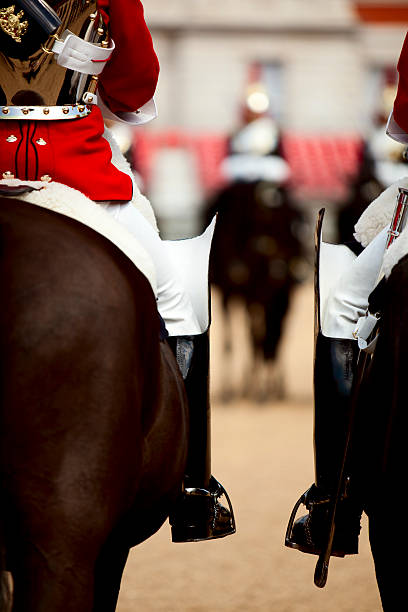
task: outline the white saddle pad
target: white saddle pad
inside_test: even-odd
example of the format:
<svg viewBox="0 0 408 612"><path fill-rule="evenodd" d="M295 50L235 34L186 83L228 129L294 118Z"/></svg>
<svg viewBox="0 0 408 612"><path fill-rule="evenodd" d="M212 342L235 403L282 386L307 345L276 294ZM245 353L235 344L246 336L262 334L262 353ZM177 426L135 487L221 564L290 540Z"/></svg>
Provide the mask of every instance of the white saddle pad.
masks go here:
<svg viewBox="0 0 408 612"><path fill-rule="evenodd" d="M105 237L118 247L134 264L144 275L148 280L156 297L157 293L157 287L155 269L152 259L148 253L130 232L123 226L118 223L99 205L88 198L79 191L60 183L54 182L49 183L22 181L15 179L0 180L0 184L6 184L12 186L27 184L38 190L16 196L7 196L36 205L77 220Z"/></svg>
<svg viewBox="0 0 408 612"><path fill-rule="evenodd" d="M366 209L362 214L355 226L355 237L365 248L373 239L385 226L390 224L395 209L399 187L408 188L408 177L402 177L379 195ZM408 223L399 236L387 250L384 256L382 271L388 279L393 268L404 256L408 254Z"/></svg>

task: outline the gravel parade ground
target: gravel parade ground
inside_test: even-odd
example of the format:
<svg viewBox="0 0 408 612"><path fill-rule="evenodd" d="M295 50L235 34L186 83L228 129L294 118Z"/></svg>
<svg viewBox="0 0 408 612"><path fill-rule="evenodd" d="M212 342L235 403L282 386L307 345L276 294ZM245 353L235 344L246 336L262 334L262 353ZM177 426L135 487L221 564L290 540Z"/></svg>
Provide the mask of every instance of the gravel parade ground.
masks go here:
<svg viewBox="0 0 408 612"><path fill-rule="evenodd" d="M154 537L131 551L122 585L118 612L207 612L215 610L234 612L380 612L381 608L368 541L367 521L363 523L359 555L331 560L327 586L321 590L313 585L313 575L316 558L284 547L283 542L288 517L297 496L307 488L313 479L312 446L312 406L284 402L260 409L244 402L234 407L215 406L213 417L213 458L214 472L227 487L233 501L238 530L234 536L210 542L181 544L172 544L167 522Z"/></svg>
<svg viewBox="0 0 408 612"><path fill-rule="evenodd" d="M284 364L290 400L257 405L243 400L226 404L215 402L213 409L213 472L225 485L233 502L237 524L237 533L230 537L210 542L181 544L171 543L168 523L152 538L131 551L122 584L118 612L208 612L213 611L244 612L382 612L369 546L367 522L364 518L360 544L360 554L342 559L332 558L327 586L322 590L314 587L313 578L316 557L286 548L283 543L288 517L296 500L313 480L313 418L310 382L311 378L313 302L311 285L304 285L295 296L286 327L281 354ZM217 370L217 354L213 359L213 369ZM215 386L220 383L212 373Z"/></svg>

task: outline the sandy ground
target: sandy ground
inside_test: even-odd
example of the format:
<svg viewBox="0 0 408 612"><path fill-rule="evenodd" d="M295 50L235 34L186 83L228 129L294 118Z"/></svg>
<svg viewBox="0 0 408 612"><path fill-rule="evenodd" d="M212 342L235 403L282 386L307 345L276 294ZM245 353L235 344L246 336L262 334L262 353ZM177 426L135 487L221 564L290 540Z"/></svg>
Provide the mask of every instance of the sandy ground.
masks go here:
<svg viewBox="0 0 408 612"><path fill-rule="evenodd" d="M122 584L118 612L204 612L216 610L235 612L381 612L381 606L376 585L373 564L369 549L366 520L363 525L359 555L331 561L328 584L322 591L313 585L313 575L316 558L284 547L283 542L288 517L295 501L313 480L311 374L311 362L313 303L311 285L305 285L297 291L285 329L285 336L281 354L289 396L285 402L270 402L261 406L242 401L225 404L215 403L213 410L213 472L226 486L232 498L237 520L237 534L224 539L205 543L171 544L168 523L150 540L131 551ZM220 356L213 355L213 379L221 365Z"/></svg>
<svg viewBox="0 0 408 612"><path fill-rule="evenodd" d="M228 488L234 505L237 523L237 534L224 539L205 543L171 544L168 523L147 542L132 550L126 569L118 608L118 612L151 611L182 612L206 612L211 610L269 612L380 612L381 608L369 548L366 521L363 526L359 555L331 561L328 584L322 591L313 585L315 557L285 548L283 542L288 516L299 493L303 492L313 479L312 448L312 415L310 406L285 402L260 409L244 403L231 407L215 406L213 416L213 458L214 472Z"/></svg>

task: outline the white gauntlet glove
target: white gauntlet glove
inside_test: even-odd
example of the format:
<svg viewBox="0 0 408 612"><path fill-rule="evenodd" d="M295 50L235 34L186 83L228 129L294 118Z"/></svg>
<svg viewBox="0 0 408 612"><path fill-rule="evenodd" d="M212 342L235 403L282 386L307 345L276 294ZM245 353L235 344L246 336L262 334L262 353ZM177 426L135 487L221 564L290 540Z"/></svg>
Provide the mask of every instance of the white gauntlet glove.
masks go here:
<svg viewBox="0 0 408 612"><path fill-rule="evenodd" d="M353 339L353 335L358 319L365 314L368 307L368 297L375 287L379 276L383 260L389 226L386 226L370 243L359 256L349 263L337 281L333 285L328 295L326 302L322 307L322 331L323 335L334 338Z"/></svg>

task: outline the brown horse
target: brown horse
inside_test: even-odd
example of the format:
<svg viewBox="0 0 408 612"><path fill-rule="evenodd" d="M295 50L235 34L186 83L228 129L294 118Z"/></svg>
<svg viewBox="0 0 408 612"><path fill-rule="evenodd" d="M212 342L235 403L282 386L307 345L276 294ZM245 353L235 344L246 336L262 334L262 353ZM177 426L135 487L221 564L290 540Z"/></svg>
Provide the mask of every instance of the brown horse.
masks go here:
<svg viewBox="0 0 408 612"><path fill-rule="evenodd" d="M168 344L159 340L159 323L154 296L147 280L111 242L76 221L26 203L0 197L0 262L1 296L0 317L1 375L0 442L0 563L13 577L13 612L113 612L116 606L121 577L130 547L148 538L161 527L181 486L187 451L188 416L183 382ZM6 610L7 588L3 577L0 601L0 610Z"/></svg>
<svg viewBox="0 0 408 612"><path fill-rule="evenodd" d="M242 377L243 385L242 392L259 402L264 402L271 398L282 398L285 393L283 375L277 359L284 322L295 287L301 279L300 269L305 267L302 244L300 239L304 222L302 213L292 204L288 189L269 180L233 181L219 192L207 210L206 225L217 211L218 215L213 243L210 270L210 281L220 290L223 305L225 338L222 362L225 370L223 378L223 400L231 400L234 395L231 379L232 365L232 339L236 332L233 328L233 311L238 303L242 306L247 316L252 362Z"/></svg>
<svg viewBox="0 0 408 612"><path fill-rule="evenodd" d="M387 280L379 285L370 297L370 308L372 312L381 311L378 341L358 398L356 426L353 441L352 466L355 472L356 488L361 496L363 507L369 518L370 543L375 565L376 575L384 612L404 609L406 597L406 562L403 556L405 552L405 518L403 496L406 489L408 417L407 403L408 341L408 255L404 255L393 268Z"/></svg>

